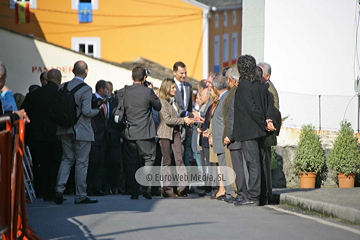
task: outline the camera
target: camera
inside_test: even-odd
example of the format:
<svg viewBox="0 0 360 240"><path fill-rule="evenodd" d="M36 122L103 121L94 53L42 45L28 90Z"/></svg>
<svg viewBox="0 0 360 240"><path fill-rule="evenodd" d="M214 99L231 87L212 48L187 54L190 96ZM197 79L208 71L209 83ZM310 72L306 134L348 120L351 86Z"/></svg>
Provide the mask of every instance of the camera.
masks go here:
<svg viewBox="0 0 360 240"><path fill-rule="evenodd" d="M109 95L108 97L107 95L104 99L98 98L92 100L92 109L98 109L103 105L101 104L105 104L109 103L110 99Z"/></svg>
<svg viewBox="0 0 360 240"><path fill-rule="evenodd" d="M149 69L145 69L145 73L146 79L150 74L151 73ZM151 83L149 81L145 80L144 85L145 86L147 87L151 85Z"/></svg>

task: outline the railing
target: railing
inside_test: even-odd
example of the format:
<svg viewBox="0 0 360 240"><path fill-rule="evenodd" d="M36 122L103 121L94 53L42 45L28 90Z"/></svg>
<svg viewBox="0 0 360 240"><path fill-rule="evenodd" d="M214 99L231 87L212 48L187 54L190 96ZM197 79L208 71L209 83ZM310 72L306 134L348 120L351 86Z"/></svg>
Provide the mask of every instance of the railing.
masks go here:
<svg viewBox="0 0 360 240"><path fill-rule="evenodd" d="M6 129L0 132L0 202L0 233L3 240L28 239L41 239L28 226L26 212L26 198L24 182L24 170L23 166L24 146L24 135L25 125L23 120L18 120L11 127L11 122L9 117L0 117L0 123L6 123Z"/></svg>

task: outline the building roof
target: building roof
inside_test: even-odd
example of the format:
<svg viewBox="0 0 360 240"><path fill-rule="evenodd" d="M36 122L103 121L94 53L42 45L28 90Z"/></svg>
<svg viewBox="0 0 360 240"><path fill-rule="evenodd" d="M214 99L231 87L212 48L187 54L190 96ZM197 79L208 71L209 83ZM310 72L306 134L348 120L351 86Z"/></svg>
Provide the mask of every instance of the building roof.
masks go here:
<svg viewBox="0 0 360 240"><path fill-rule="evenodd" d="M115 64L126 69L132 70L134 67L139 66L143 67L150 70L150 76L154 78L164 80L162 79L168 78L172 78L174 77L172 69L163 66L150 60L140 57L130 62L116 63ZM196 79L187 76L186 81L187 81L192 84L193 88L197 88L198 82Z"/></svg>
<svg viewBox="0 0 360 240"><path fill-rule="evenodd" d="M242 4L242 0L194 0L200 3L204 4L208 6L215 7L222 7L237 6Z"/></svg>

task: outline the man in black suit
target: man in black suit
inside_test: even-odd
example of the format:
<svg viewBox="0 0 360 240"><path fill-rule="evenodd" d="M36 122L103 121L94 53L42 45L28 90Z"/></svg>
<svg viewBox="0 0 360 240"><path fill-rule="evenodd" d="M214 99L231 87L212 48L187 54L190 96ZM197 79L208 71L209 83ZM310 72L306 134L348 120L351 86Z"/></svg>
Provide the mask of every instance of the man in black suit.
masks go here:
<svg viewBox="0 0 360 240"><path fill-rule="evenodd" d="M156 149L155 138L156 134L155 125L152 115L152 109L159 111L161 110L161 103L160 101L154 92L151 83L147 88L144 84L146 77L146 72L144 68L137 66L132 71L132 80L134 81L133 85L125 87L124 101L125 111L127 122L127 126L124 131L124 146L125 168L127 173L129 186L131 194L131 199L138 199L138 191L139 185L135 178L135 174L140 166L153 166L156 155ZM142 190L142 194L146 199L151 199L151 186L144 186ZM118 121L115 116L114 122ZM119 94L122 91L118 91Z"/></svg>
<svg viewBox="0 0 360 240"><path fill-rule="evenodd" d="M51 106L54 104L56 94L61 83L62 75L60 71L56 69L51 69L47 74L47 84L31 93L31 97L34 101L29 109L32 117L31 121L33 125L34 134L38 143L38 150L36 156L36 164L38 164L39 170L34 177L37 182L41 182L40 186L41 186L44 201L54 201L56 178L60 164L62 155L62 146L56 134L57 128L55 124L51 122L49 114Z"/></svg>
<svg viewBox="0 0 360 240"><path fill-rule="evenodd" d="M249 55L242 55L237 61L237 66L240 76L240 82L237 90L235 94L235 102L234 109L235 113L234 118L234 137L235 141L240 141L243 149L243 152L249 173L249 177L248 188L246 194L246 198L242 201L236 202L233 204L237 206L248 205L253 205L258 206L259 204L261 189L261 161L265 153L264 142L264 138L266 135L266 131L274 131L275 129L272 121L274 121L274 103L265 85L256 76L256 62L255 58Z"/></svg>
<svg viewBox="0 0 360 240"><path fill-rule="evenodd" d="M105 191L106 194L108 190L112 194L116 194L123 190L124 176L123 161L121 140L121 134L119 130L114 128L111 123L110 119L106 119L108 120L107 126L107 132L105 158L105 184L106 182ZM110 115L118 104L118 99L112 95L113 87L111 82L107 81L106 84L108 90L108 94L111 96L109 100L109 109Z"/></svg>
<svg viewBox="0 0 360 240"><path fill-rule="evenodd" d="M102 105L102 109L100 110L98 114L91 119L91 123L94 134L95 141L91 142L91 150L89 156L89 163L87 179L87 192L89 196L102 196L106 195L102 191L103 180L104 172L104 162L106 146L107 131L108 125L107 120L110 114L109 103L107 102ZM92 102L99 101L106 99L108 94L108 91L105 80L100 80L96 83L95 90L96 91L93 95Z"/></svg>
<svg viewBox="0 0 360 240"><path fill-rule="evenodd" d="M188 116L192 111L192 85L189 83L185 81L185 79L187 75L186 65L182 62L176 62L173 66L173 72L177 90L175 95L175 99L178 106L180 110L181 116L181 117Z"/></svg>

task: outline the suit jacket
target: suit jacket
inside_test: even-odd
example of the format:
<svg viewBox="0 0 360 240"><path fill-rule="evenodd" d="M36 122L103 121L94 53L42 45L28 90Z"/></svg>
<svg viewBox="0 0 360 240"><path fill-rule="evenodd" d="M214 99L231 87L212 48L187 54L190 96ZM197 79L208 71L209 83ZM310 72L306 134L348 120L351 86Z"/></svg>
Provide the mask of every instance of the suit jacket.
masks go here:
<svg viewBox="0 0 360 240"><path fill-rule="evenodd" d="M87 85L81 88L74 94L75 100L77 107L77 116L80 116L77 122L74 126L69 128L61 126L57 126L57 135L74 134L76 140L81 141L94 141L94 135L91 124L91 118L98 114L99 110L91 108L92 98L92 88ZM79 84L84 82L76 77L69 82L68 87L70 91ZM61 89L64 87L64 83L58 88Z"/></svg>
<svg viewBox="0 0 360 240"><path fill-rule="evenodd" d="M227 136L227 132L228 116L229 106L231 101L234 97L235 93L237 89L236 85L229 90L229 91L226 98L223 103L222 110L223 115L224 119L224 124L223 139Z"/></svg>
<svg viewBox="0 0 360 240"><path fill-rule="evenodd" d="M108 142L107 143L112 146L118 147L122 144L120 144L121 132L117 129L113 128L113 127L111 124L111 114L118 104L118 99L115 97L111 97L109 102L110 110L110 118L106 120L108 120L108 125L107 123L108 129L107 127L108 135L108 139L107 137Z"/></svg>
<svg viewBox="0 0 360 240"><path fill-rule="evenodd" d="M135 85L125 86L126 90L124 97L125 112L127 119L128 127L124 131L124 135L126 139L131 140L140 140L151 139L155 137L156 133L155 126L152 115L152 109L159 111L161 110L161 103L160 101L152 89L139 84L133 84Z"/></svg>
<svg viewBox="0 0 360 240"><path fill-rule="evenodd" d="M223 137L224 125L224 119L222 111L223 104L229 92L228 91L224 93L223 94L219 100L214 112L212 119L212 131L213 147L214 153L218 154L223 153L225 152L223 140L222 135Z"/></svg>
<svg viewBox="0 0 360 240"><path fill-rule="evenodd" d="M241 142L235 141L234 139L234 135L233 131L234 127L234 118L234 101L235 97L233 97L229 105L228 113L227 126L226 124L227 130L227 136L230 140L232 142L228 144L227 147L228 149L232 150L236 150L241 149Z"/></svg>
<svg viewBox="0 0 360 240"><path fill-rule="evenodd" d="M159 112L159 117L160 121L159 126L157 132L157 137L161 139L166 139L173 140L173 136L174 126L184 124L184 118L182 117L177 117L177 113L173 106L166 100L164 99L160 99L162 106L160 111Z"/></svg>
<svg viewBox="0 0 360 240"><path fill-rule="evenodd" d="M107 118L104 113L104 109L100 109L100 110L97 115L92 118L91 121L92 127L94 134L94 142L92 142L92 145L99 146L105 141L106 141L107 134L108 122ZM96 100L97 98L98 97L94 94L93 93L92 100ZM111 110L109 109L107 109L107 112Z"/></svg>
<svg viewBox="0 0 360 240"><path fill-rule="evenodd" d="M187 98L186 109L184 107L184 103L182 99L180 90L176 84L176 86L177 92L176 90L175 99L177 104L178 104L180 111L180 116L183 117L185 116L185 112L188 111L188 112L192 112L192 85L189 83L185 81L183 82L184 86L184 90L186 94Z"/></svg>
<svg viewBox="0 0 360 240"><path fill-rule="evenodd" d="M266 84L270 93L272 94L274 101L274 105L278 110L279 108L279 100L278 93L275 87L271 81L269 80Z"/></svg>
<svg viewBox="0 0 360 240"><path fill-rule="evenodd" d="M266 136L266 119L272 119L276 127L276 121L274 115L274 105L273 100L266 87L264 83L260 82L251 82L247 80L241 80L239 84L238 88L235 94L235 104L234 109L235 113L234 120L234 137L235 141L244 141Z"/></svg>
<svg viewBox="0 0 360 240"><path fill-rule="evenodd" d="M26 124L25 133L25 142L30 148L33 147L38 147L39 143L39 139L37 135L35 133L35 125L32 120L34 117L34 108L36 99L36 95L35 97L34 94L39 89L35 90L35 91L27 93L25 98L20 108L25 110L31 122Z"/></svg>

